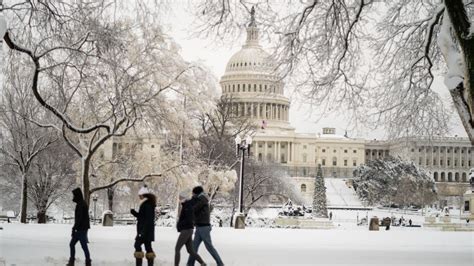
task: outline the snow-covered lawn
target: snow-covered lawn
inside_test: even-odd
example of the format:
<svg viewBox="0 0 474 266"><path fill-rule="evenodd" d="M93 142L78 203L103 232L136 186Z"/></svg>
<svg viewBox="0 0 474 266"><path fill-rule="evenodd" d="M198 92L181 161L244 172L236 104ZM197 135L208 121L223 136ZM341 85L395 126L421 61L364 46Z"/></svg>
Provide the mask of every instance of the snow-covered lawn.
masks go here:
<svg viewBox="0 0 474 266"><path fill-rule="evenodd" d="M226 265L429 265L474 265L474 234L470 232L448 232L432 231L420 228L393 228L389 231L369 232L365 226L364 227L326 230L273 229L265 228L248 228L244 230L237 230L230 228L213 228L213 240ZM3 228L0 232L0 265L64 265L68 255L68 245L71 225L54 224L42 225L0 224ZM89 231L90 247L94 265L132 265L134 226L117 226L110 228L95 226ZM175 241L178 233L173 228L157 227L156 240L153 245L159 262L154 265L172 265ZM200 252L207 262L213 262L205 249L201 247ZM83 266L83 254L78 244L78 253ZM182 254L185 260L187 256L183 247Z"/></svg>
<svg viewBox="0 0 474 266"><path fill-rule="evenodd" d="M363 206L356 193L353 188L349 188L346 184L346 179L336 178L325 178L326 193L328 202L328 206L333 206L344 207L348 206L357 207L361 207Z"/></svg>

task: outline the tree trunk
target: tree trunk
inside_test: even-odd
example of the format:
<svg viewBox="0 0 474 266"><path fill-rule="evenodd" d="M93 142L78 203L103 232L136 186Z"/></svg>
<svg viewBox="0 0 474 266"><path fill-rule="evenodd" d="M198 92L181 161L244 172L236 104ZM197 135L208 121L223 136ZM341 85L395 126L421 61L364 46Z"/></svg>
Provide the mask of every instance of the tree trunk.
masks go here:
<svg viewBox="0 0 474 266"><path fill-rule="evenodd" d="M26 173L22 173L22 179L21 198L21 203L20 222L23 223L27 223L27 190L28 182Z"/></svg>
<svg viewBox="0 0 474 266"><path fill-rule="evenodd" d="M37 214L37 220L38 224L45 224L46 222L46 211L38 211Z"/></svg>
<svg viewBox="0 0 474 266"><path fill-rule="evenodd" d="M86 157L82 159L81 164L82 162L82 174L81 172L82 178L82 187L84 199L88 207L89 207L90 203L90 182L89 178L90 164L91 155L87 155Z"/></svg>
<svg viewBox="0 0 474 266"><path fill-rule="evenodd" d="M466 8L462 0L444 0L445 6L455 33L456 38L464 58L465 67L464 72L464 82L458 85L458 87L454 90L460 90L457 92L451 93L462 122L470 139L472 144L474 144L474 37L468 38L470 27L474 27L469 19ZM461 100L454 96L461 96Z"/></svg>
<svg viewBox="0 0 474 266"><path fill-rule="evenodd" d="M114 199L114 195L115 189L113 188L108 188L107 191L108 205L108 209L113 212L114 210L113 211Z"/></svg>

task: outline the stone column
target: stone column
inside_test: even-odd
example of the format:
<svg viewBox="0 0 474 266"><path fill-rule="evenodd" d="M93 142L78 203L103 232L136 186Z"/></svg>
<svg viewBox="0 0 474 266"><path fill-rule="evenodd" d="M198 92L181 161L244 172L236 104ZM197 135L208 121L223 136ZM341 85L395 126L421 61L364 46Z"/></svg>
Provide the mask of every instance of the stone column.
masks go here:
<svg viewBox="0 0 474 266"><path fill-rule="evenodd" d="M287 148L286 146L286 158L288 164L290 161L290 156L289 158L290 154L290 143L288 140L286 143Z"/></svg>
<svg viewBox="0 0 474 266"><path fill-rule="evenodd" d="M255 148L254 149L255 153L254 156L258 162L259 149L258 151L258 141L255 141L253 144Z"/></svg>
<svg viewBox="0 0 474 266"><path fill-rule="evenodd" d="M443 167L441 167L440 162L442 160L441 155L441 146L438 146L437 149L437 164L440 169L445 167L444 166L443 164ZM445 174L445 180L447 177L446 172Z"/></svg>
<svg viewBox="0 0 474 266"><path fill-rule="evenodd" d="M268 144L265 140L263 143L264 147L264 155L262 157L263 161L266 161L267 160L267 156L268 150L267 152L268 146Z"/></svg>
<svg viewBox="0 0 474 266"><path fill-rule="evenodd" d="M266 107L266 103L262 103L261 106L262 104L262 119L263 119L267 120L266 111L267 110Z"/></svg>
<svg viewBox="0 0 474 266"><path fill-rule="evenodd" d="M292 157L292 161L295 161L293 162L298 161L294 158L295 156L294 157L295 153L295 143L292 143L291 152Z"/></svg>
<svg viewBox="0 0 474 266"><path fill-rule="evenodd" d="M277 162L280 163L281 163L280 156L282 155L280 154L281 152L280 153L281 145L280 147L281 144L278 140L277 145L278 145L277 148L277 155L276 159L277 157Z"/></svg>

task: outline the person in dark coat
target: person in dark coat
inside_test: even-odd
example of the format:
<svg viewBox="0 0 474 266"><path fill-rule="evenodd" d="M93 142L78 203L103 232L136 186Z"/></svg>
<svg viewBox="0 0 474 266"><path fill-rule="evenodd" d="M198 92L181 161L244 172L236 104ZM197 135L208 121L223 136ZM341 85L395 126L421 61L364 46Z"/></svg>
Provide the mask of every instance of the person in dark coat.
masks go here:
<svg viewBox="0 0 474 266"><path fill-rule="evenodd" d="M194 219L194 223L196 227L193 243L194 250L197 252L201 243L204 242L206 248L216 262L217 265L220 266L224 265L217 251L213 246L210 234L211 230L210 217L210 210L209 201L203 190L204 189L200 186L193 188L193 199L197 200L193 208ZM195 262L195 258L193 256L189 256L187 263L188 266L193 266Z"/></svg>
<svg viewBox="0 0 474 266"><path fill-rule="evenodd" d="M139 190L140 206L138 212L132 208L130 213L137 218L137 234L134 245L135 251L134 256L136 259L136 266L141 266L143 262L143 258L146 257L149 266L153 266L154 259L156 256L152 248L151 242L155 241L154 240L155 218L156 198L148 189L145 185ZM145 245L146 255L143 252L141 246Z"/></svg>
<svg viewBox="0 0 474 266"><path fill-rule="evenodd" d="M84 200L82 192L80 188L77 188L72 191L73 195L73 200L76 204L75 210L74 223L72 230L70 245L70 257L67 266L74 266L75 256L75 246L77 242L81 242L80 243L85 255L85 266L91 266L90 252L89 254L87 233L90 228L90 222L88 210L88 206Z"/></svg>
<svg viewBox="0 0 474 266"><path fill-rule="evenodd" d="M193 207L197 202L197 198L192 198L187 200L185 194L180 194L179 218L177 224L177 231L180 233L175 247L175 266L178 266L180 261L180 251L185 244L186 248L190 256L194 257L201 265L206 265L202 259L195 251L193 247L192 238L194 226L193 219Z"/></svg>

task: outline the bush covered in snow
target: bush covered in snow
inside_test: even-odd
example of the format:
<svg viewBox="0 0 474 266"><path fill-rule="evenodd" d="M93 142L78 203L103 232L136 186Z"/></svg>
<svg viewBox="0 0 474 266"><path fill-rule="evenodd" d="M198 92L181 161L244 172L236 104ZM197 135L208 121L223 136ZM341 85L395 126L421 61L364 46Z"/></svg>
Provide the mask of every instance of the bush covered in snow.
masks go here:
<svg viewBox="0 0 474 266"><path fill-rule="evenodd" d="M354 171L354 187L360 199L370 205L379 204L396 204L402 206L429 204L435 200L436 196L434 180L426 171L416 166L411 162L403 161L401 158L388 157L381 159L373 160L364 165L357 167Z"/></svg>

